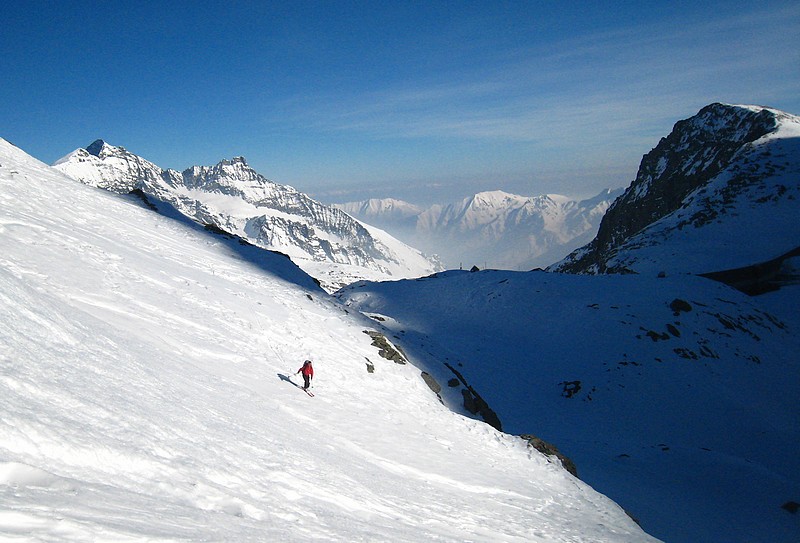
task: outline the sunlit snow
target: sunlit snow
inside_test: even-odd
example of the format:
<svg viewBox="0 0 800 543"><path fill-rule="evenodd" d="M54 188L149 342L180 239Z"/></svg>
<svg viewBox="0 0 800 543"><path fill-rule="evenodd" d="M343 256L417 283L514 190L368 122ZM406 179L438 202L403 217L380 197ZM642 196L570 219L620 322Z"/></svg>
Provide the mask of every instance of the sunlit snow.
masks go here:
<svg viewBox="0 0 800 543"><path fill-rule="evenodd" d="M362 331L374 325L334 302L286 257L251 250L190 223L157 215L132 199L78 184L0 140L0 527L0 538L12 541L224 541L653 541L618 506L566 472L558 463L527 447L525 441L449 411L423 383L418 367L384 361ZM315 361L314 399L300 392L293 374L307 356ZM374 364L375 373L366 372L367 359Z"/></svg>

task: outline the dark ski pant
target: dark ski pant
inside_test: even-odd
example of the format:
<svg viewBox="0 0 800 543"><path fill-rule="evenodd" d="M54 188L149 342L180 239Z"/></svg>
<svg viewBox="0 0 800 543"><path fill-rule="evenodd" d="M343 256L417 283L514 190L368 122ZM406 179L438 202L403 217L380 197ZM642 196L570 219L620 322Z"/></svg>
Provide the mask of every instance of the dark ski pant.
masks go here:
<svg viewBox="0 0 800 543"><path fill-rule="evenodd" d="M304 389L308 389L310 387L311 377L308 375L303 374L304 384Z"/></svg>

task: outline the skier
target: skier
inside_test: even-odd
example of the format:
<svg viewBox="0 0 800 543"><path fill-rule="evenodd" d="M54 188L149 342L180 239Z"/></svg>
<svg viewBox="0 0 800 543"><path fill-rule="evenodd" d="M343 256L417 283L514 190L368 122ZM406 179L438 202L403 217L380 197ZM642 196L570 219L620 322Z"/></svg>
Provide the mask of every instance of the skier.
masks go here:
<svg viewBox="0 0 800 543"><path fill-rule="evenodd" d="M305 360L303 366L297 371L296 375L302 373L304 381L304 385L303 390L307 391L309 387L314 374L314 372L311 360Z"/></svg>

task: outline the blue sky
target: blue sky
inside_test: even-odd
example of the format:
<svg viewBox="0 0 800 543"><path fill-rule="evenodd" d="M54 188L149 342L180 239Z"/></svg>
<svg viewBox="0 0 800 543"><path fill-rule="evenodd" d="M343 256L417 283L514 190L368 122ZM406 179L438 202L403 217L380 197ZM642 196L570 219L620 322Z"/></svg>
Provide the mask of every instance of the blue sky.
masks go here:
<svg viewBox="0 0 800 543"><path fill-rule="evenodd" d="M327 203L391 196L419 203L447 202L481 190L501 189L525 195L548 193L589 196L606 187L628 186L642 157L679 121L712 102L764 104L800 115L800 2L787 1L483 2L298 2L11 2L4 3L0 36L0 135L48 164L99 137L167 168L181 169L243 154L256 170L275 181L294 186Z"/></svg>

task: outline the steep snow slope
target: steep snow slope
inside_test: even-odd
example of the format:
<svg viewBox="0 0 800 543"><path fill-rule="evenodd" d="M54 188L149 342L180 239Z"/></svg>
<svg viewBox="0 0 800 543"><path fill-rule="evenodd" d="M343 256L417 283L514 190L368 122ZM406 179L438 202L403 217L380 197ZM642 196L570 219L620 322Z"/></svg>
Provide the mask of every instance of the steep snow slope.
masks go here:
<svg viewBox="0 0 800 543"><path fill-rule="evenodd" d="M211 234L195 224L157 215L132 198L80 185L0 139L0 529L0 538L18 541L210 541L629 541L652 541L616 505L516 438L449 411L422 382L418 368L382 360L363 331L368 325L360 315L346 313L288 260ZM314 359L317 373L314 399L302 394L289 378L306 356ZM374 374L366 371L366 358L374 364Z"/></svg>
<svg viewBox="0 0 800 543"><path fill-rule="evenodd" d="M639 273L709 273L749 266L776 258L800 246L800 117L766 107L711 104L692 117L677 123L671 133L643 158L635 180L604 217L595 240L552 267L553 271L584 273L633 271Z"/></svg>
<svg viewBox="0 0 800 543"><path fill-rule="evenodd" d="M800 438L800 366L796 363L800 345L797 286L791 295L776 293L764 304L722 284L694 276L571 275L531 272L482 271L478 273L448 272L421 280L352 285L337 295L350 307L379 318L396 332L408 353L428 365L427 370L443 383L446 400L455 407L461 403L460 391L444 385L454 378L453 367L495 411L506 432L534 434L554 444L575 463L580 477L615 499L640 520L647 531L672 543L724 543L796 540L799 520L780 507L784 502L800 502L800 460L796 453Z"/></svg>
<svg viewBox="0 0 800 543"><path fill-rule="evenodd" d="M124 194L136 189L173 206L182 213L203 224L210 224L245 238L257 245L287 254L304 269L322 282L330 291L359 279L385 279L415 277L431 273L442 267L379 229L371 229L337 209L323 205L291 187L271 182L251 168L242 157L222 161L214 166L194 166L180 173L173 170L164 170L121 147L111 146L99 139L85 149L78 149L55 163L54 167L82 182Z"/></svg>
<svg viewBox="0 0 800 543"><path fill-rule="evenodd" d="M594 236L604 213L611 203L622 191L605 191L592 199L576 201L560 195L547 195L528 197L511 194L499 190L479 193L461 201L445 205L436 205L424 210L416 208L406 203L389 199L337 205L356 218L384 228L392 234L427 252L438 254L450 268L473 266L525 270L546 266L561 259L571 251L589 242Z"/></svg>

